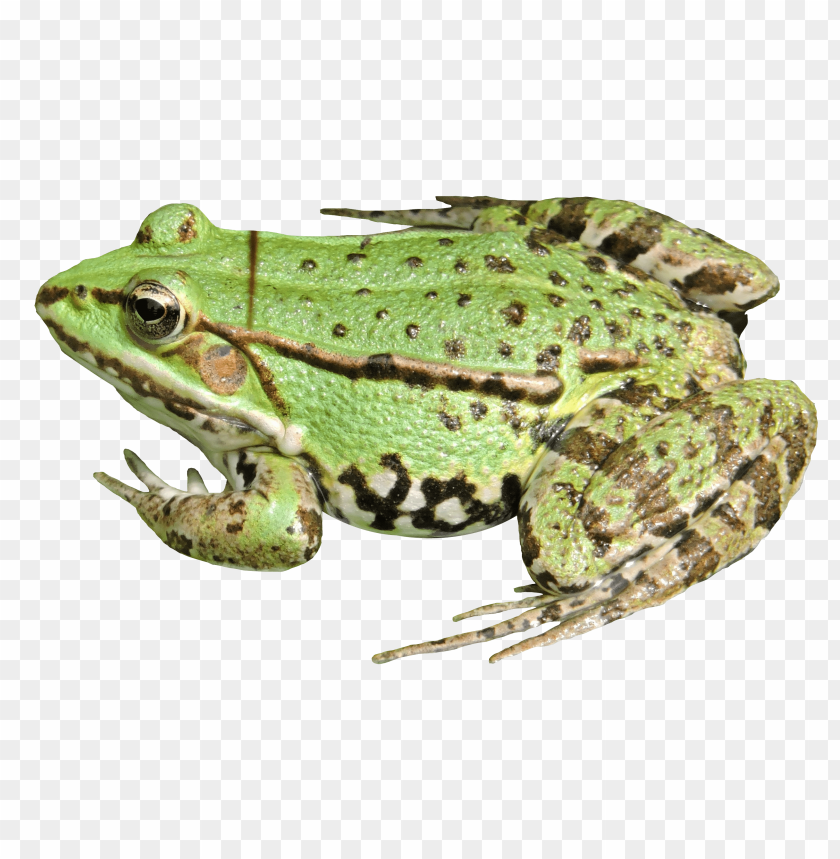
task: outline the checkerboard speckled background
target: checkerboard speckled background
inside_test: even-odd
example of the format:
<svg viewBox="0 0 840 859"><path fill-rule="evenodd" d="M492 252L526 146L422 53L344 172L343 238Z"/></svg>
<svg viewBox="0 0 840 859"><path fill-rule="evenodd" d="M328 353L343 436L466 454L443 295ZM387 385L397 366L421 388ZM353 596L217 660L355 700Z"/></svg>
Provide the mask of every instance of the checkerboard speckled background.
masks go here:
<svg viewBox="0 0 840 859"><path fill-rule="evenodd" d="M828 280L838 257L838 24L830 3L322 2L5 2L1 3L3 359L2 568L0 586L0 858L14 857L511 857L837 857L840 853L838 786L838 472L840 420L837 280ZM320 206L408 207L431 205L439 193L530 198L587 195L631 199L708 230L761 256L783 279L781 295L753 312L742 341L751 376L795 380L818 405L820 440L802 489L770 536L751 556L683 596L589 635L491 666L492 645L376 666L369 657L384 648L453 633L458 610L507 597L525 580L514 523L471 537L426 542L362 533L329 519L319 558L282 576L239 573L185 559L159 543L130 507L92 481L95 469L133 480L120 458L122 446L136 450L164 479L183 487L188 465L211 472L194 447L131 409L112 389L62 355L32 310L36 288L53 273L131 241L143 216L166 202L194 201L219 225L319 235L380 229L319 216Z"/></svg>

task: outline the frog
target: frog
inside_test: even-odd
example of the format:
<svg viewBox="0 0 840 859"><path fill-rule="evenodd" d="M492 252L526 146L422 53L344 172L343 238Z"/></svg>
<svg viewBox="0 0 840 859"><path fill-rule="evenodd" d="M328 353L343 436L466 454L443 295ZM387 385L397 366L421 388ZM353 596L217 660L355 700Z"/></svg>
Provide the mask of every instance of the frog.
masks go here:
<svg viewBox="0 0 840 859"><path fill-rule="evenodd" d="M218 228L193 204L167 204L144 219L132 243L50 277L37 291L36 310L63 352L109 384L134 408L193 443L226 480L223 491L210 492L198 471L188 468L185 490L166 484L130 449L124 459L145 492L100 472L95 480L130 504L163 543L184 556L226 568L278 574L313 560L321 544L323 515L380 535L441 538L474 533L516 518L528 583L513 589L522 596L463 612L455 620L514 611L515 616L478 630L388 650L372 656L378 665L407 656L448 651L549 625L490 657L493 662L582 634L668 600L750 554L773 527L800 486L816 440L816 408L793 381L747 380L739 341L750 311L779 292L779 280L764 262L715 236L632 202L576 197L535 200L440 196L444 207L406 210L321 209L323 213L404 227L366 235L311 237Z"/></svg>

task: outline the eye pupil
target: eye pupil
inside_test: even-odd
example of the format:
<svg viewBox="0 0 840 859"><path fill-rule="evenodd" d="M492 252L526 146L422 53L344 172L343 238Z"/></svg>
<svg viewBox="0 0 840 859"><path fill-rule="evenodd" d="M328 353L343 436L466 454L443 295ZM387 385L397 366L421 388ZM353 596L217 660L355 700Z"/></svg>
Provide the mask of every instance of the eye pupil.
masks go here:
<svg viewBox="0 0 840 859"><path fill-rule="evenodd" d="M151 298L145 297L138 299L135 303L135 311L142 320L147 323L153 322L162 318L165 314L165 307L158 301Z"/></svg>

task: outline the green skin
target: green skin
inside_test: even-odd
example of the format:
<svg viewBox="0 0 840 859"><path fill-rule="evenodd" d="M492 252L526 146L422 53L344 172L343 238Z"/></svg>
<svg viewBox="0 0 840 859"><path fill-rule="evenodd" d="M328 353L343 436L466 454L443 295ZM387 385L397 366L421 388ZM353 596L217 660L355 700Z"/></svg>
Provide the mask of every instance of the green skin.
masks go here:
<svg viewBox="0 0 840 859"><path fill-rule="evenodd" d="M143 493L101 473L95 478L130 503L166 544L189 557L232 568L281 571L309 561L320 547L322 511L363 529L410 536L439 537L482 530L518 515L523 555L537 596L483 607L459 618L524 608L518 617L478 631L377 654L375 662L460 647L558 620L558 626L496 654L492 661L586 631L666 600L750 552L774 525L800 484L816 438L815 407L792 382L743 381L745 364L737 341L748 310L778 292L778 281L762 262L712 236L630 203L579 197L535 202L440 197L450 208L401 212L324 211L409 226L409 230L368 236L314 238L218 229L193 205L167 205L147 217L132 244L50 278L40 289L35 307L63 351L114 386L131 405L195 443L227 479L226 491L211 494L191 468L186 492L167 486L128 450L126 462L150 491Z"/></svg>

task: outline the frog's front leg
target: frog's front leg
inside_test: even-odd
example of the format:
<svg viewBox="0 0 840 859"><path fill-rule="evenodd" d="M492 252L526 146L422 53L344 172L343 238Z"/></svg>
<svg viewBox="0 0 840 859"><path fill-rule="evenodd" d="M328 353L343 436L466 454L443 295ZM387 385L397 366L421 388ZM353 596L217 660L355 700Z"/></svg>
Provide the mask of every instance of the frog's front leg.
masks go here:
<svg viewBox="0 0 840 859"><path fill-rule="evenodd" d="M130 469L148 488L148 492L139 491L103 473L93 475L101 484L134 506L146 524L169 546L184 555L221 566L262 571L282 571L309 561L319 549L322 535L321 508L313 482L304 468L292 459L269 452L246 450L227 455L231 466L226 491L210 494L197 470L188 469L188 491L175 489L161 480L131 451L125 450L125 459Z"/></svg>
<svg viewBox="0 0 840 859"><path fill-rule="evenodd" d="M517 617L476 632L380 654L373 660L382 662L414 653L448 650L560 620L554 628L494 655L491 662L591 630L645 608L656 606L749 553L774 525L800 484L816 439L815 408L792 382L738 381L684 400L620 438L619 420L638 421L638 410L611 406L609 397L592 403L545 455L523 493L519 516L523 558L543 596L485 607L461 616L474 616L517 608L529 609Z"/></svg>

